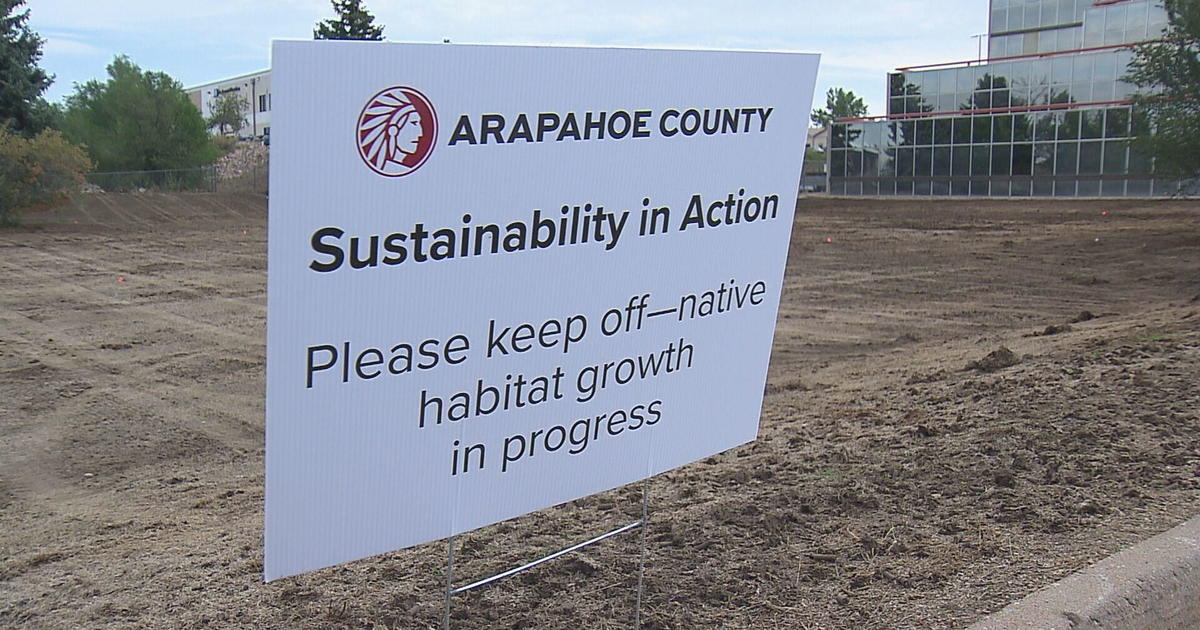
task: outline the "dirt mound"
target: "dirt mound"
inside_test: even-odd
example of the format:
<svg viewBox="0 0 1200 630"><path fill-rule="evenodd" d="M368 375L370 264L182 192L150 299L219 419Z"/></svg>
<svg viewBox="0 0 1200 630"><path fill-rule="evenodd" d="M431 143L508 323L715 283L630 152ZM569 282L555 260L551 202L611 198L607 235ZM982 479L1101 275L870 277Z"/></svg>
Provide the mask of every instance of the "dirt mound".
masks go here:
<svg viewBox="0 0 1200 630"><path fill-rule="evenodd" d="M1051 324L1041 331L1040 336L1050 336L1073 331L1073 329L1070 324Z"/></svg>
<svg viewBox="0 0 1200 630"><path fill-rule="evenodd" d="M1013 351L1006 347L1001 346L978 361L973 361L967 364L965 369L983 372L993 372L1019 364L1021 360Z"/></svg>
<svg viewBox="0 0 1200 630"><path fill-rule="evenodd" d="M1096 318L1094 314L1089 311L1082 311L1068 322L1070 324L1081 323L1090 321Z"/></svg>

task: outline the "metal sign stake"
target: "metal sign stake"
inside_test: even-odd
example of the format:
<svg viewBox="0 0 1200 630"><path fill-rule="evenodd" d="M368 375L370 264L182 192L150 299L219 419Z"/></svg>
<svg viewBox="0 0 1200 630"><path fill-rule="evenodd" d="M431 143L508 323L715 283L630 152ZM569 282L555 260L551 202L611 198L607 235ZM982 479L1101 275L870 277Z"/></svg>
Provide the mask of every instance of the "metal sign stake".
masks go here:
<svg viewBox="0 0 1200 630"><path fill-rule="evenodd" d="M442 626L442 630L450 630L450 617L453 577L454 544L455 540L455 536L451 535L448 539L447 548L447 557L446 580L444 610Z"/></svg>
<svg viewBox="0 0 1200 630"><path fill-rule="evenodd" d="M634 630L640 630L644 583L645 564L647 553L648 505L648 478L642 483L641 519L513 568L459 587L453 587L454 536L448 537L445 598L441 630L450 630L450 614L452 597L494 583L591 545L635 529L640 529L640 551L638 572Z"/></svg>
<svg viewBox="0 0 1200 630"><path fill-rule="evenodd" d="M645 564L647 552L648 506L648 479L643 481L642 490L642 508L640 540L640 552L635 613L635 623L634 630L640 630L642 605L644 589L644 582Z"/></svg>

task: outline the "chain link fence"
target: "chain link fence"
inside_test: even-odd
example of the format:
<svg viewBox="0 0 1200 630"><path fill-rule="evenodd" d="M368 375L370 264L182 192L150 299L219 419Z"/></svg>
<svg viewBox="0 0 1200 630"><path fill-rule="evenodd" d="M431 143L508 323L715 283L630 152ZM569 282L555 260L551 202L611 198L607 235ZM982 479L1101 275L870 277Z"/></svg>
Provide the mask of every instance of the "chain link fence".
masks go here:
<svg viewBox="0 0 1200 630"><path fill-rule="evenodd" d="M184 169L94 172L86 174L85 190L93 192L251 192L266 194L268 187L268 166L264 163L252 165L233 173L223 171L215 165Z"/></svg>
<svg viewBox="0 0 1200 630"><path fill-rule="evenodd" d="M217 170L212 166L184 169L94 172L86 174L87 188L94 192L141 192L145 191L168 192L215 192L217 187Z"/></svg>

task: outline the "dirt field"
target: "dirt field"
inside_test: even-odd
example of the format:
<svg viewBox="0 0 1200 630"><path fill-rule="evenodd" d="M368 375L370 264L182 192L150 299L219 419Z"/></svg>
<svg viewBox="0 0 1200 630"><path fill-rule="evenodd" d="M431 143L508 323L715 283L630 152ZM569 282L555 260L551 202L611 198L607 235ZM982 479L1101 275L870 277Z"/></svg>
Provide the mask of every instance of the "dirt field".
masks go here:
<svg viewBox="0 0 1200 630"><path fill-rule="evenodd" d="M1045 584L1200 512L1200 202L899 201L811 199L800 203L759 441L652 479L643 628L960 628ZM446 546L432 544L265 585L261 584L265 209L260 196L99 194L0 234L0 628L434 628L441 617ZM454 628L631 628L639 537L629 534L454 601ZM627 522L640 514L640 485L578 501L460 537L456 583L466 582Z"/></svg>

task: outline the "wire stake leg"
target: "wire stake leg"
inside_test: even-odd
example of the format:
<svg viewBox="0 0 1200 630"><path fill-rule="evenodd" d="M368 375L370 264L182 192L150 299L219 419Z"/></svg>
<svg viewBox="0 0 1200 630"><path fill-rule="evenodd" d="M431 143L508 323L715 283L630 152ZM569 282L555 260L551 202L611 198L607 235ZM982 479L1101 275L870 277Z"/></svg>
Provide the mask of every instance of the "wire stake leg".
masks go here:
<svg viewBox="0 0 1200 630"><path fill-rule="evenodd" d="M449 536L448 541L447 560L444 611L442 625L442 630L450 630L450 620L451 602L453 586L453 572L454 550L455 536Z"/></svg>
<svg viewBox="0 0 1200 630"><path fill-rule="evenodd" d="M635 611L635 623L634 630L640 630L642 606L644 587L645 564L647 553L647 531L649 523L648 516L648 485L649 481L647 477L642 486L642 507L640 545L640 554L638 574L636 606Z"/></svg>

